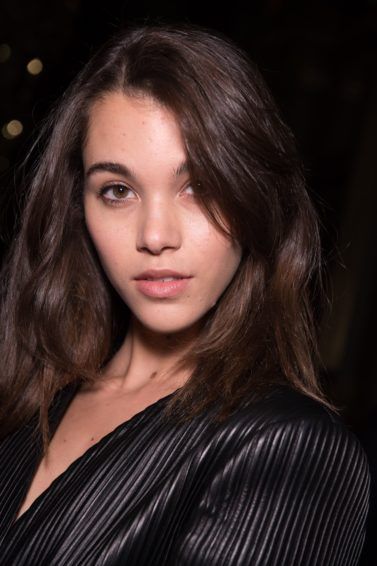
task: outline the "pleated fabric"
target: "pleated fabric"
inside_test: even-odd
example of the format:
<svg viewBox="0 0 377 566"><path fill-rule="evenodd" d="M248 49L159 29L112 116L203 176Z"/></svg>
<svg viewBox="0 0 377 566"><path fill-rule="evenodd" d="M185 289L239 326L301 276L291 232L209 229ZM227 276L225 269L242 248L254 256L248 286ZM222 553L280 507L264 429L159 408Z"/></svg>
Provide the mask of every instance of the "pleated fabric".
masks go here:
<svg viewBox="0 0 377 566"><path fill-rule="evenodd" d="M87 566L92 565L121 566L356 566L363 545L370 479L366 458L357 440L334 414L315 401L286 387L280 387L258 402L246 403L220 425L211 419L212 409L187 423L179 425L162 418L162 409L174 392L146 408L108 434L69 466L19 519L15 518L29 487L40 458L41 440L33 435L35 419L0 443L0 566ZM69 386L58 393L50 410L51 425L55 429L75 392L75 387Z"/></svg>

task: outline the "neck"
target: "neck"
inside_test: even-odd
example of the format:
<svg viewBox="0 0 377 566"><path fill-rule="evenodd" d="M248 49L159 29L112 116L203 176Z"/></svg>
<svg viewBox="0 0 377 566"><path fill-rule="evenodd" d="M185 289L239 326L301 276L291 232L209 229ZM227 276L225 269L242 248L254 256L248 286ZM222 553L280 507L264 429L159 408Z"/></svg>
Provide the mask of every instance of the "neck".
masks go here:
<svg viewBox="0 0 377 566"><path fill-rule="evenodd" d="M188 377L190 372L185 369L179 374L171 375L171 369L183 354L191 345L197 336L200 329L200 322L186 329L172 333L159 333L145 327L136 319L132 316L127 333L122 345L103 371L104 384L108 387L125 391L136 391L148 387L161 386L176 383L179 387Z"/></svg>

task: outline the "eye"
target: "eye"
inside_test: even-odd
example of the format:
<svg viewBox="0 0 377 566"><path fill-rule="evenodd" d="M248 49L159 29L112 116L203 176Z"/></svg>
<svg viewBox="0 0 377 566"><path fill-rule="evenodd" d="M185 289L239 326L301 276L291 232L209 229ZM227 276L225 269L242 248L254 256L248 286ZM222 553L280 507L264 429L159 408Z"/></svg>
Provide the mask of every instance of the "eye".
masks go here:
<svg viewBox="0 0 377 566"><path fill-rule="evenodd" d="M194 195L195 193L194 188L193 190L192 184L188 184L185 188L184 190L186 193L188 189L191 190L191 194Z"/></svg>
<svg viewBox="0 0 377 566"><path fill-rule="evenodd" d="M185 193L188 191L190 196L196 196L196 186L200 186L200 182L198 180L195 184L195 182L189 182L184 189L183 189Z"/></svg>
<svg viewBox="0 0 377 566"><path fill-rule="evenodd" d="M122 201L129 200L129 198L125 198L128 192L134 193L131 189L124 185L120 184L113 184L104 187L100 190L99 195L106 203L112 206L117 206L122 204Z"/></svg>

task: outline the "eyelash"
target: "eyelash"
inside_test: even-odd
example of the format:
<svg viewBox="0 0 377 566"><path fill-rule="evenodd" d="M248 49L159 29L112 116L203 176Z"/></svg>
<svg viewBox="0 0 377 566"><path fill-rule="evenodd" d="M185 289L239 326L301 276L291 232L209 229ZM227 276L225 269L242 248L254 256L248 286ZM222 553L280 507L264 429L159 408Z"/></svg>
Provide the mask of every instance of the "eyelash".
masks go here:
<svg viewBox="0 0 377 566"><path fill-rule="evenodd" d="M107 205L116 207L117 206L122 206L124 201L129 200L125 198L119 199L108 199L105 195L109 190L114 189L120 187L125 190L125 194L129 191L134 192L134 191L125 185L118 183L113 183L115 184L108 185L100 189L99 196ZM192 183L188 183L183 190L189 187L193 188ZM189 196L195 196L193 194Z"/></svg>
<svg viewBox="0 0 377 566"><path fill-rule="evenodd" d="M107 204L111 206L117 206L122 205L122 202L128 199L110 199L105 196L108 191L112 189L114 189L120 187L125 190L125 192L131 191L133 190L124 185L120 184L111 184L100 189L99 194L100 198Z"/></svg>

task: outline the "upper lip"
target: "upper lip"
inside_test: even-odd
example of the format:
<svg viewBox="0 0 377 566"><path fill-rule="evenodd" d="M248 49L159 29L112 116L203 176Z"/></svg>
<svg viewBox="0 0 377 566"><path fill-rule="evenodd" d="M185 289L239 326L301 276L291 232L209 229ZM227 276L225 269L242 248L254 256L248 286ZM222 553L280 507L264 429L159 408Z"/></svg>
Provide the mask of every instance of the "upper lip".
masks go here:
<svg viewBox="0 0 377 566"><path fill-rule="evenodd" d="M135 278L136 280L153 278L174 277L186 278L191 277L190 275L167 269L151 269L138 274Z"/></svg>

